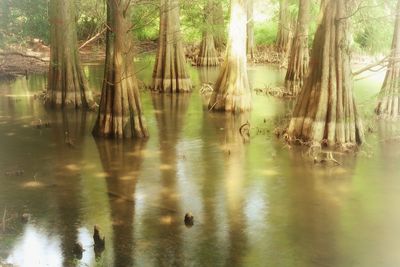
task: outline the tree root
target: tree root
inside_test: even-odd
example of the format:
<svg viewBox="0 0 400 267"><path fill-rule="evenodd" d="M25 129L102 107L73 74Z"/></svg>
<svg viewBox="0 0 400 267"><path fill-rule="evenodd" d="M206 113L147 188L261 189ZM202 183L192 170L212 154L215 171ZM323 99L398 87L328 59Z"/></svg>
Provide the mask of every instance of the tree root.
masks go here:
<svg viewBox="0 0 400 267"><path fill-rule="evenodd" d="M284 87L272 87L268 86L265 88L255 88L254 90L258 95L262 94L263 95L267 95L280 98L291 98L295 97L293 94Z"/></svg>
<svg viewBox="0 0 400 267"><path fill-rule="evenodd" d="M244 143L245 143L249 142L250 138L250 123L247 121L246 123L241 126L240 125L239 132L242 138L243 142Z"/></svg>

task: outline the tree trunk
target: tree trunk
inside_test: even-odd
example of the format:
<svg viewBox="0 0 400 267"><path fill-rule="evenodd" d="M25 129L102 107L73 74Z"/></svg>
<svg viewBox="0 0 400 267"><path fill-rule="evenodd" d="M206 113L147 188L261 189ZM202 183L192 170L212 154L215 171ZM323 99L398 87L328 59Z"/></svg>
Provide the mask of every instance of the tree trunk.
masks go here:
<svg viewBox="0 0 400 267"><path fill-rule="evenodd" d="M47 103L51 106L72 107L76 108L81 107L87 108L93 100L92 93L88 88L86 80L84 79L77 48L77 37L75 17L75 1L51 0L49 4L49 19L51 27L50 32L50 42L51 46L50 63L48 78L48 96Z"/></svg>
<svg viewBox="0 0 400 267"><path fill-rule="evenodd" d="M202 42L201 43L200 52L197 59L197 65L202 66L215 66L219 65L218 53L215 48L214 38L213 31L213 21L212 12L214 7L213 0L207 0L207 3L204 9L205 21L205 28L203 32Z"/></svg>
<svg viewBox="0 0 400 267"><path fill-rule="evenodd" d="M286 54L287 51L289 51L291 42L291 24L290 26L291 21L289 12L288 7L289 7L288 2L288 0L280 0L279 3L279 17L278 30L276 44L277 50L279 53Z"/></svg>
<svg viewBox="0 0 400 267"><path fill-rule="evenodd" d="M107 0L107 23L108 27L106 41L106 53L105 68L99 112L93 132L95 136L118 138L131 137L143 138L148 136L148 132L142 110L139 90L133 65L134 56L132 39L129 33L131 27L130 22L129 7L128 9L129 0L116 1L112 0Z"/></svg>
<svg viewBox="0 0 400 267"><path fill-rule="evenodd" d="M226 55L224 63L222 67L209 103L209 109L212 110L219 111L240 112L251 109L251 95L247 73L246 38L246 27L247 23L246 4L246 0L231 0L231 17Z"/></svg>
<svg viewBox="0 0 400 267"><path fill-rule="evenodd" d="M362 124L358 114L353 95L353 89L350 65L349 32L348 21L346 11L349 6L349 0L326 0L322 2L320 18L314 40L312 51L309 74L297 100L291 121L287 132L289 140L293 141L299 139L303 141L318 142L323 144L334 145L361 144L364 138Z"/></svg>
<svg viewBox="0 0 400 267"><path fill-rule="evenodd" d="M247 46L247 55L249 56L251 60L254 60L254 26L253 9L254 7L253 0L247 0Z"/></svg>
<svg viewBox="0 0 400 267"><path fill-rule="evenodd" d="M172 93L185 92L190 92L192 85L189 77L183 49L180 31L179 12L179 4L178 0L161 0L160 13L160 28L158 48L153 76L153 89L156 91Z"/></svg>
<svg viewBox="0 0 400 267"><path fill-rule="evenodd" d="M292 42L288 67L285 79L285 84L289 91L294 95L298 95L299 92L302 86L308 70L309 57L308 42L309 13L310 11L310 0L299 0L299 11L295 37Z"/></svg>
<svg viewBox="0 0 400 267"><path fill-rule="evenodd" d="M388 67L383 85L380 92L379 101L375 111L377 115L384 118L391 119L398 119L400 116L399 101L400 103L400 60L399 62L400 54L400 0L398 0L396 10L396 16L394 33L393 35L392 48L389 60Z"/></svg>
<svg viewBox="0 0 400 267"><path fill-rule="evenodd" d="M225 26L224 17L224 13L222 3L222 1L217 0L213 0L213 7L214 5L212 16L213 14L214 40L216 49L221 52L225 47L226 41Z"/></svg>

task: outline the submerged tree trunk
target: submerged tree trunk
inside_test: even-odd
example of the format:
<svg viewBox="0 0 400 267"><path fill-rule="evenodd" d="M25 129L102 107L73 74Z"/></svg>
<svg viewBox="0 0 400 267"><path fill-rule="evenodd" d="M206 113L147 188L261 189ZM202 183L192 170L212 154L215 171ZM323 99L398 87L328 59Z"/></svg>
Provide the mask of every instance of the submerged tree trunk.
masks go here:
<svg viewBox="0 0 400 267"><path fill-rule="evenodd" d="M48 97L47 102L50 106L54 107L58 106L63 107L75 107L73 108L83 107L87 108L93 100L92 93L88 88L86 80L84 79L77 48L77 37L75 17L75 1L51 0L49 4L50 38L51 49L48 79Z"/></svg>
<svg viewBox="0 0 400 267"><path fill-rule="evenodd" d="M192 85L189 77L183 49L180 31L179 12L179 0L161 0L160 13L160 27L158 48L153 76L153 89L156 91L172 93L185 92L190 92Z"/></svg>
<svg viewBox="0 0 400 267"><path fill-rule="evenodd" d="M395 26L392 43L392 48L389 60L388 67L383 85L380 92L379 101L375 111L380 116L384 118L391 119L398 119L400 116L400 110L399 106L400 98L400 60L399 62L400 54L400 0L398 0L397 4Z"/></svg>
<svg viewBox="0 0 400 267"><path fill-rule="evenodd" d="M142 113L141 101L133 64L134 53L133 52L133 45L129 31L131 27L129 11L129 0L116 1L112 0L107 0L107 24L108 26L106 44L106 56L104 76L99 112L93 132L95 136L118 138L129 137L136 137L140 138L147 137L148 133L144 117Z"/></svg>
<svg viewBox="0 0 400 267"><path fill-rule="evenodd" d="M353 95L353 89L350 65L349 32L348 20L346 11L349 6L349 0L324 0L322 4L319 24L315 36L312 51L309 74L299 95L287 133L289 140L293 141L299 139L303 141L316 142L331 145L337 144L341 145L354 144L361 144L364 138L362 124L359 117Z"/></svg>
<svg viewBox="0 0 400 267"><path fill-rule="evenodd" d="M288 7L289 9L288 1L290 0L280 0L279 3L279 16L278 31L277 35L276 44L277 50L279 53L286 54L287 51L289 51L291 42L291 21L289 12Z"/></svg>
<svg viewBox="0 0 400 267"><path fill-rule="evenodd" d="M253 0L247 0L247 54L250 58L252 61L254 58L254 26L253 9L254 7Z"/></svg>
<svg viewBox="0 0 400 267"><path fill-rule="evenodd" d="M246 7L246 0L231 0L231 17L226 55L224 63L222 67L209 103L209 109L212 110L219 111L240 112L251 109L251 95L247 73L246 38L246 26L247 22Z"/></svg>
<svg viewBox="0 0 400 267"><path fill-rule="evenodd" d="M309 61L308 40L309 13L310 11L310 0L299 0L299 11L298 18L295 35L292 42L288 67L285 79L285 84L289 91L293 95L297 95L299 92L307 73Z"/></svg>
<svg viewBox="0 0 400 267"><path fill-rule="evenodd" d="M213 29L213 18L212 14L214 7L213 0L207 0L207 3L204 9L205 23L205 28L203 31L203 35L201 44L200 48L200 52L197 59L197 65L204 66L214 66L219 65L218 53L215 47Z"/></svg>

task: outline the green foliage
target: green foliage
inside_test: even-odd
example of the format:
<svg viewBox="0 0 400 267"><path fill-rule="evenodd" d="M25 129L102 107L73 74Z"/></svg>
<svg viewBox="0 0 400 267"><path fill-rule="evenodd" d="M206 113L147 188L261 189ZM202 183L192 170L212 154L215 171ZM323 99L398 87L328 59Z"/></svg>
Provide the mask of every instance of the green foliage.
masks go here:
<svg viewBox="0 0 400 267"><path fill-rule="evenodd" d="M48 42L49 34L49 24L47 18L47 0L2 0L0 5L1 9L0 24L1 29L0 31L0 35L2 42L0 41L3 45L11 43L21 43L30 38L38 38Z"/></svg>
<svg viewBox="0 0 400 267"><path fill-rule="evenodd" d="M276 39L278 27L278 23L275 21L271 20L266 22L260 23L255 23L254 28L254 33L255 41L256 45L270 45L274 44Z"/></svg>
<svg viewBox="0 0 400 267"><path fill-rule="evenodd" d="M98 32L104 27L106 20L106 10L105 1L91 0L78 0L76 4L77 30L78 40L85 40L96 34Z"/></svg>
<svg viewBox="0 0 400 267"><path fill-rule="evenodd" d="M140 41L149 40L155 40L158 38L159 28L159 1L154 0L150 0L142 3L139 1L133 8L132 18L133 28L133 33L136 39Z"/></svg>
<svg viewBox="0 0 400 267"><path fill-rule="evenodd" d="M354 33L354 42L353 47L359 52L363 51L369 54L389 53L394 29L395 7L395 1L375 0L365 0L360 6L354 16L352 17Z"/></svg>

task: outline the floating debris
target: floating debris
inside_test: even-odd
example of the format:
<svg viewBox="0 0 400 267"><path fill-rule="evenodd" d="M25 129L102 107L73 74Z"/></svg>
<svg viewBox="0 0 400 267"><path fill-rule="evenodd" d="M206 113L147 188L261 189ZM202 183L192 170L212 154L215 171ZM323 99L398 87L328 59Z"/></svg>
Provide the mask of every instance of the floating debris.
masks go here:
<svg viewBox="0 0 400 267"><path fill-rule="evenodd" d="M187 212L189 213L186 213L184 218L184 222L187 227L189 227L193 226L194 222L194 217L191 212Z"/></svg>
<svg viewBox="0 0 400 267"><path fill-rule="evenodd" d="M95 225L94 228L94 235L93 233L94 244L95 250L96 248L100 249L104 249L105 245L105 236L102 237L104 238L101 238L100 233L100 229L98 225Z"/></svg>
<svg viewBox="0 0 400 267"><path fill-rule="evenodd" d="M80 242L76 242L74 245L73 252L76 258L78 259L82 259L84 250L82 244Z"/></svg>

